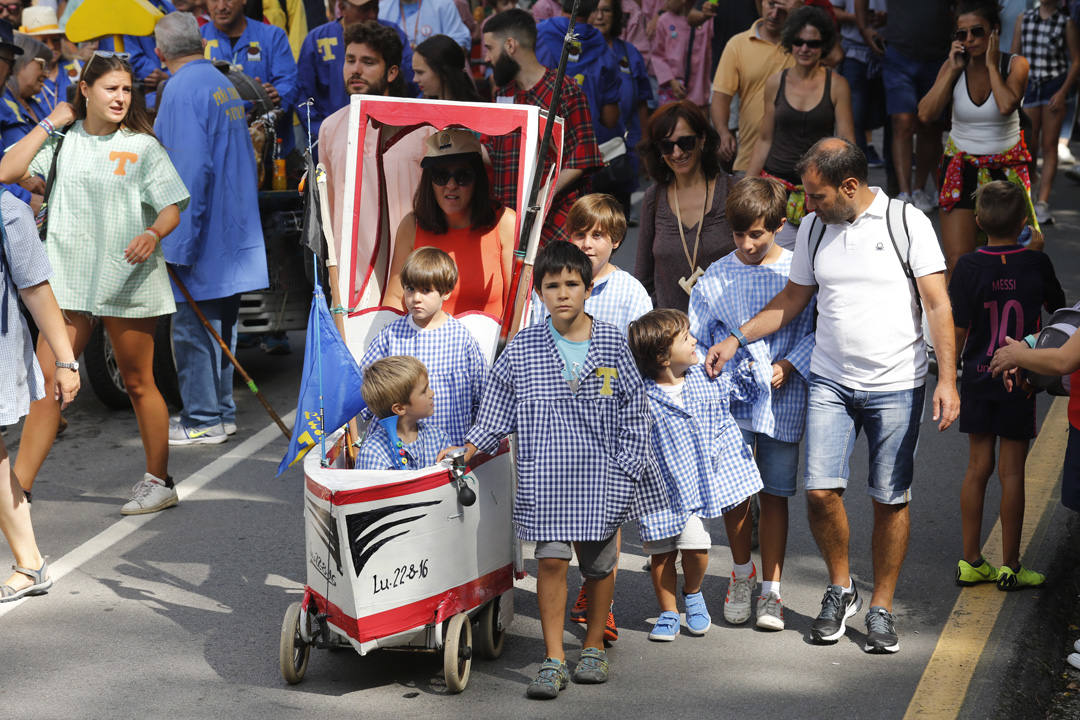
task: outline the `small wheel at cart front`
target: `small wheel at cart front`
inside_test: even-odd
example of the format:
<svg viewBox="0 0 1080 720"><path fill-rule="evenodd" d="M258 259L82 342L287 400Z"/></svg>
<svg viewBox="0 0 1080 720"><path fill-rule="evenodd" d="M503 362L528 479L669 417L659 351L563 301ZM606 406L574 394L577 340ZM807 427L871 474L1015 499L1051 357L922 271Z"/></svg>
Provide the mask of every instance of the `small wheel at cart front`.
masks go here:
<svg viewBox="0 0 1080 720"><path fill-rule="evenodd" d="M496 659L502 654L505 637L505 631L499 628L500 615L499 608L500 599L496 597L486 604L479 614L477 627L475 647L478 654L485 659Z"/></svg>
<svg viewBox="0 0 1080 720"><path fill-rule="evenodd" d="M287 609L282 625L279 654L280 669L283 678L290 684L297 684L303 679L308 663L310 651L310 645L302 639L300 631L301 603L293 602Z"/></svg>
<svg viewBox="0 0 1080 720"><path fill-rule="evenodd" d="M450 618L447 624L443 652L443 663L445 683L449 692L458 693L465 689L468 681L471 668L472 650L472 636L471 623L467 614L459 613Z"/></svg>

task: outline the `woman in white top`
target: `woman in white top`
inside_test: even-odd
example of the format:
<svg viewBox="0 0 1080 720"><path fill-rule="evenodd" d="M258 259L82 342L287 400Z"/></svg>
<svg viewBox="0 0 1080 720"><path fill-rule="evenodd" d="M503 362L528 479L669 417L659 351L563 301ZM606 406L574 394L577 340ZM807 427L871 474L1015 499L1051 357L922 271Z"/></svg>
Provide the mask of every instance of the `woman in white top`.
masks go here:
<svg viewBox="0 0 1080 720"><path fill-rule="evenodd" d="M1027 165L1031 159L1021 134L1019 110L1028 74L1028 60L1018 55L1002 55L999 48L1000 18L996 0L963 0L959 5L952 46L933 86L918 105L919 119L927 123L935 121L952 102L952 128L946 145L939 180L943 249L949 273L961 255L975 250L978 229L974 214L974 194L978 187L994 180L1006 180L1023 186L1029 195L1029 214L1034 224L1034 210L1030 202L1030 181Z"/></svg>

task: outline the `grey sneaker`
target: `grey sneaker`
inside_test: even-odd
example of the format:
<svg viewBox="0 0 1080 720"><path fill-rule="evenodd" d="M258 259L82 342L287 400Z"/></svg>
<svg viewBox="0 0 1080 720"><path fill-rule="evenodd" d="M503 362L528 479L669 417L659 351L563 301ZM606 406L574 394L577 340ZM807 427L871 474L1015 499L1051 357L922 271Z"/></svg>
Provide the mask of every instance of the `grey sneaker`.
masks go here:
<svg viewBox="0 0 1080 720"><path fill-rule="evenodd" d="M748 578L737 578L732 571L729 581L728 591L725 599L723 612L724 618L728 623L737 625L744 623L749 619L751 612L751 599L756 579L756 566L754 566Z"/></svg>
<svg viewBox="0 0 1080 720"><path fill-rule="evenodd" d="M226 435L231 436L236 434L238 428L236 422L223 422L222 425Z"/></svg>
<svg viewBox="0 0 1080 720"><path fill-rule="evenodd" d="M547 657L541 665L537 675L528 686L526 693L527 697L535 699L553 699L557 697L560 691L567 687L569 680L569 674L566 662Z"/></svg>
<svg viewBox="0 0 1080 720"><path fill-rule="evenodd" d="M811 628L811 637L814 642L821 643L833 643L843 636L846 630L846 620L857 613L861 607L861 600L855 587L851 593L843 593L843 588L838 585L828 585L822 601L822 609L813 622Z"/></svg>
<svg viewBox="0 0 1080 720"><path fill-rule="evenodd" d="M609 665L607 660L606 651L598 648L587 647L582 649L580 660L573 673L572 678L575 683L582 684L599 684L607 682L609 674Z"/></svg>
<svg viewBox="0 0 1080 720"><path fill-rule="evenodd" d="M131 499L121 508L121 515L127 515L148 514L160 511L178 504L178 498L175 488L166 487L165 482L148 473L144 473L144 478L133 486Z"/></svg>
<svg viewBox="0 0 1080 720"><path fill-rule="evenodd" d="M758 628L776 631L783 630L785 626L782 601L779 595L770 592L766 595L759 595L756 608L756 624Z"/></svg>
<svg viewBox="0 0 1080 720"><path fill-rule="evenodd" d="M193 428L179 423L169 425L169 446L179 446L201 444L220 444L227 441L227 433L221 423L203 428Z"/></svg>
<svg viewBox="0 0 1080 720"><path fill-rule="evenodd" d="M884 607L872 606L866 616L867 637L864 646L865 651L871 653L896 653L899 649L899 642L894 626L894 617Z"/></svg>

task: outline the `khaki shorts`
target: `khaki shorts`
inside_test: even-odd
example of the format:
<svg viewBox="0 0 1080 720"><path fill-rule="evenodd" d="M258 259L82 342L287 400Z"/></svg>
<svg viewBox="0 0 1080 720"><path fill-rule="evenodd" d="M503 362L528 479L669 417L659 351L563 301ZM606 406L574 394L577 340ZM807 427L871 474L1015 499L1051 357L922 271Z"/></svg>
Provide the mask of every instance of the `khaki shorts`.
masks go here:
<svg viewBox="0 0 1080 720"><path fill-rule="evenodd" d="M577 553L580 571L586 579L602 579L611 574L616 566L618 555L618 532L604 541L576 541L572 543ZM571 541L538 541L535 547L534 556L537 560L551 558L569 561L572 557Z"/></svg>

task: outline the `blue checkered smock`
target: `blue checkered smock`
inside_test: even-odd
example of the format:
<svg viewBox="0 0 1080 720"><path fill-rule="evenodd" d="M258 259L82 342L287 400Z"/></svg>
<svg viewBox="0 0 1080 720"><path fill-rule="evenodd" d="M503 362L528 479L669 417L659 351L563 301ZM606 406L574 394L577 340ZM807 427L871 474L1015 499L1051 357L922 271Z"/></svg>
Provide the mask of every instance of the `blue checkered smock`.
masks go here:
<svg viewBox="0 0 1080 720"><path fill-rule="evenodd" d="M408 355L417 358L427 367L430 385L434 393L435 414L428 421L437 425L450 437L452 444L461 445L478 409L488 371L486 364L476 341L463 324L450 316L442 326L432 330L421 330L409 316L405 315L386 326L369 346L359 365L365 369L376 360L389 356Z"/></svg>
<svg viewBox="0 0 1080 720"><path fill-rule="evenodd" d="M735 396L750 400L758 391L747 362L735 371L727 369L715 380L709 378L700 364L689 369L685 376L681 407L651 379L645 379L645 385L654 421L651 444L663 478L677 498L676 505L687 511L668 510L641 517L639 522L642 536L659 539L674 537L681 533L690 514L708 518L716 517L762 489L762 481L753 455L729 410L729 399Z"/></svg>
<svg viewBox="0 0 1080 720"><path fill-rule="evenodd" d="M804 431L807 403L807 381L814 344L814 298L799 315L779 331L740 348L732 360L737 363L749 357L754 361L753 370L760 392L752 404L733 398L730 410L736 419L751 421L753 430L785 442L800 442ZM710 347L726 338L732 330L747 322L783 289L787 282L793 255L785 248L777 262L766 265L745 265L734 252L711 264L690 293L689 312L691 332L703 347ZM782 359L788 359L797 370L778 391L771 388L772 364Z"/></svg>
<svg viewBox="0 0 1080 720"><path fill-rule="evenodd" d="M590 346L582 368L582 381L576 393L562 377L563 363L546 324L527 327L517 334L494 364L477 419L465 438L482 452L493 453L501 439L516 430L518 437L516 462L518 479L513 515L517 537L531 541L592 541L608 539L624 521L663 509L670 501L651 454L649 436L651 421L643 385L625 339L614 325L594 320Z"/></svg>
<svg viewBox="0 0 1080 720"><path fill-rule="evenodd" d="M590 297L585 300L585 312L595 319L615 325L624 336L628 336L628 324L653 309L651 298L640 282L626 271L616 268L611 274L595 283ZM530 306L528 325L542 324L549 314L539 294L533 291Z"/></svg>
<svg viewBox="0 0 1080 720"><path fill-rule="evenodd" d="M357 469L370 470L415 470L434 465L439 452L452 445L447 434L434 423L422 421L418 423L418 437L413 443L404 444L399 448L391 448L388 435L384 427L377 422L370 423L367 435L359 448L356 465Z"/></svg>

